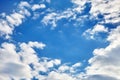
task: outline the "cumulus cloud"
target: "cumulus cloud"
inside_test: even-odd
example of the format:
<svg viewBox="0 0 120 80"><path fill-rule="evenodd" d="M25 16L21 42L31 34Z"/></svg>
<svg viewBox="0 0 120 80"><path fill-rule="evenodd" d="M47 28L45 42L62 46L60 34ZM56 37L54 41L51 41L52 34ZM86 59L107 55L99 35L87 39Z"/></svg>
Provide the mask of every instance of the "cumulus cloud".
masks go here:
<svg viewBox="0 0 120 80"><path fill-rule="evenodd" d="M21 1L17 6L17 8L13 10L14 11L10 14L2 13L0 15L1 16L0 23L0 36L5 37L5 39L9 39L11 37L9 36L13 34L13 31L15 28L16 27L23 23L27 17L30 17L32 13L30 12L33 11L33 18L37 19L35 18L39 17L39 14L35 14L37 13L36 10L46 8L46 5L44 4L30 4L29 2L25 1Z"/></svg>
<svg viewBox="0 0 120 80"><path fill-rule="evenodd" d="M59 20L64 19L68 19L68 22L72 20L73 20L77 21L77 19L79 23L80 22L84 19L86 19L86 17L85 16L87 15L78 17L77 18L77 14L82 14L82 13L84 10L85 8L85 4L89 1L85 0L73 0L70 2L74 4L75 5L71 8L67 8L66 10L62 11L56 11L50 10L49 12L51 13L49 13L45 16L44 17L41 22L45 24L46 25L50 24L51 26L52 24L52 28L56 27L58 25L56 24Z"/></svg>
<svg viewBox="0 0 120 80"><path fill-rule="evenodd" d="M31 47L37 47L35 48L43 49L45 46L45 44L36 42L29 42L28 44L24 43L21 43L19 47L20 47L20 51L18 52L16 48L17 48L14 44L10 43L2 43L1 47L0 48L0 65L1 63L0 68L0 79L5 80L10 80L14 79L17 80L24 79L29 80L33 77L32 72L32 70L30 66L28 65L31 63L39 62L38 61L39 59L38 58L36 54L35 55L35 50Z"/></svg>
<svg viewBox="0 0 120 80"><path fill-rule="evenodd" d="M24 16L18 13L14 13L14 14L9 15L11 16L6 16L6 19L8 23L11 27L17 26L22 23L22 18L23 20Z"/></svg>
<svg viewBox="0 0 120 80"><path fill-rule="evenodd" d="M56 27L56 21L55 16L56 18L57 13L49 13L51 14L47 14L47 16L45 16L41 22L43 22L45 25L52 24L53 27Z"/></svg>
<svg viewBox="0 0 120 80"><path fill-rule="evenodd" d="M100 33L107 33L108 32L108 28L107 28L102 25L98 24L94 26L93 29L87 29L82 35L86 37L88 39L95 39L96 36Z"/></svg>
<svg viewBox="0 0 120 80"><path fill-rule="evenodd" d="M81 67L81 63L79 62L77 63L76 63L71 66L70 66L66 64L61 65L58 69L58 71L63 72L63 73L65 72L72 73L70 74L74 73L72 74L77 73L77 70L79 69L76 69Z"/></svg>
<svg viewBox="0 0 120 80"><path fill-rule="evenodd" d="M89 77L87 77L89 78L84 80L117 80L117 79L109 76L103 75L94 75Z"/></svg>
<svg viewBox="0 0 120 80"><path fill-rule="evenodd" d="M97 75L101 76L103 75L107 76L104 80L108 77L109 80L109 77L113 77L114 80L118 80L120 79L119 74L120 76L120 72L119 69L120 71L119 65L120 67L119 59L120 59L119 57L120 53L119 55L120 45L120 37L119 39L120 33L120 26L116 27L118 28L112 30L109 34L108 38L106 39L111 43L105 48L103 48L95 49L93 53L94 53L94 57L93 57L89 60L89 64L90 62L91 66L89 66L86 68L88 76L89 75ZM94 78L97 80L100 77L96 78L98 77Z"/></svg>
<svg viewBox="0 0 120 80"><path fill-rule="evenodd" d="M76 13L81 11L79 9L78 11L75 7L73 10L68 8L68 9L62 12L52 12L50 13L45 16L44 17L41 21L43 24L47 25L51 24L49 25L52 25L52 28L55 28L57 26L57 22L62 19L68 19L68 22L72 20L75 20L76 18L76 21L80 21L79 22L83 20L84 19L86 19L86 15L84 16L82 16L79 18L78 19Z"/></svg>
<svg viewBox="0 0 120 80"><path fill-rule="evenodd" d="M38 56L36 50L35 52L35 48L42 49L46 46L45 44L38 42L34 42L30 41L27 43L20 43L16 45L12 43L9 43L5 42L1 44L0 49L0 79L3 80L13 80L11 79L19 80L21 79L30 80L34 77L38 79L46 80L53 79L58 79L62 80L62 79L66 78L66 80L70 80L74 79L70 74L63 72L55 67L61 67L61 60L57 59L52 59L44 57L42 57ZM31 5L27 2L23 1L25 2L20 2L20 4L18 6L18 10L16 10L11 14L8 15L4 14L0 15L6 19L1 19L0 26L0 37L3 36L7 37L6 38L6 39L10 38L10 35L13 34L13 31L16 26L18 26L23 23L23 20L27 18L26 17L31 15L31 14L28 9L32 8L31 7ZM38 7L38 4L36 4L32 6L33 11L41 8L45 8L45 6L44 4L40 4ZM70 71L71 71L72 74L76 67L80 66L80 63L76 63L78 64L73 65ZM63 15L62 17L60 16L56 17L59 19L60 19L66 16ZM40 73L45 73L48 75L43 75ZM60 77L56 77L57 74ZM65 12L64 14L66 14ZM68 16L69 18L69 15ZM70 66L69 67L70 69Z"/></svg>
<svg viewBox="0 0 120 80"><path fill-rule="evenodd" d="M92 6L90 12L91 14L97 18L98 15L100 14L104 16L104 20L106 20L101 22L104 23L119 23L120 21L120 17L119 19L120 14L119 16L120 12L119 13L120 9L120 5L119 7L120 1L116 0L108 0L110 1L106 0L96 0L98 1L94 0L91 0L91 4Z"/></svg>
<svg viewBox="0 0 120 80"><path fill-rule="evenodd" d="M68 80L75 80L74 77L73 77L69 75L64 73L60 73L52 71L52 73L51 71L46 79L47 80L52 80L50 79L55 80L65 80L63 79Z"/></svg>
<svg viewBox="0 0 120 80"><path fill-rule="evenodd" d="M55 27L56 27L56 22L59 20L64 18L78 20L76 13L80 13L81 14L84 9L87 2L91 2L90 16L94 17L94 18L98 19L98 14L103 15L104 20L101 21L92 28L87 30L82 34L85 36L90 34L90 38L94 39L95 35L96 35L102 32L108 33L109 33L109 37L108 35L107 40L109 43L108 47L96 49L93 52L93 56L89 61L90 66L87 66L85 70L86 70L84 74L84 72L79 72L79 68L81 67L81 63L76 63L72 65L66 64L62 64L60 59L54 59L43 57L38 56L36 50L35 52L35 48L42 49L46 46L45 44L38 42L34 42L22 43L18 44L18 47L15 44L11 43L2 43L0 47L0 79L3 80L10 80L14 79L17 80L24 79L29 80L33 78L33 77L42 80L93 80L119 80L120 78L120 65L119 61L120 61L119 55L120 57L119 51L120 53L120 37L119 39L120 33L120 26L119 26L115 29L114 29L109 32L108 32L108 28L104 27L103 23L119 23L120 21L119 17L120 11L119 1L117 0L112 0L106 1L100 0L94 1L96 0L72 0L72 2L75 6L64 11L59 13L60 12L52 12L46 15L41 22L42 22L46 25L51 24ZM0 37L4 36L7 38L9 38L11 34L12 34L15 27L20 25L26 17L26 16L30 16L31 14L28 10L28 8L31 8L30 4L26 2L21 2L18 6L19 10L16 11L9 15L4 14L0 15L6 19L0 19ZM33 12L34 11L41 8L47 7L43 4L34 4L32 7ZM50 2L50 0L46 1ZM17 48L19 49L18 51Z"/></svg>
<svg viewBox="0 0 120 80"><path fill-rule="evenodd" d="M16 79L17 80L27 78L25 79L30 79L31 77L30 71L30 67L27 65L21 62L20 58L21 57L17 54L15 45L11 43L2 43L2 44L0 48L0 65L1 63L0 68L0 79L5 80L9 80Z"/></svg>
<svg viewBox="0 0 120 80"><path fill-rule="evenodd" d="M38 9L46 8L45 4L34 4L32 7L33 12L34 11Z"/></svg>
<svg viewBox="0 0 120 80"><path fill-rule="evenodd" d="M33 77L37 79L46 80L52 80L50 79L57 80L55 79L64 80L62 79L71 80L77 80L76 76L74 75L77 71L80 66L81 68L81 63L76 63L70 66L71 65L65 64L61 64L61 60L59 59L53 59L45 57L42 57L38 56L36 50L35 52L35 48L42 49L45 47L45 44L44 44L40 42L33 42L31 41L27 43L20 43L16 46L15 44L11 43L9 43L5 42L1 44L0 49L0 79L5 80L11 80L13 79L18 80L23 79L28 80L32 80ZM69 67L66 69L68 72L65 71L65 66ZM41 74L43 73L47 75L45 75Z"/></svg>
<svg viewBox="0 0 120 80"><path fill-rule="evenodd" d="M10 38L10 35L13 34L13 31L15 27L20 25L21 24L22 24L24 18L25 20L26 16L30 16L30 12L26 9L30 7L29 3L25 2L20 2L19 6L18 4L18 10L19 8L18 12L17 10L12 13L12 14L9 15L3 14L7 16L6 17L2 19L0 19L0 34L1 32L0 36L5 36L6 39Z"/></svg>
<svg viewBox="0 0 120 80"><path fill-rule="evenodd" d="M37 42L31 42L31 41L27 43L20 43L19 46L19 51L18 52L16 48L18 48L18 47L15 47L17 46L11 43L2 43L1 47L0 48L0 65L1 63L0 68L0 79L5 80L10 80L14 79L17 80L24 79L29 80L33 78L34 77L39 77L42 75L39 75L39 71L41 71L45 72L50 68L55 66L56 65L60 65L61 63L62 62L58 59L50 60L52 59L44 58L39 58L37 55L35 50L33 49L36 48L43 49L45 46L45 44ZM30 67L30 66L32 63L33 67Z"/></svg>
<svg viewBox="0 0 120 80"><path fill-rule="evenodd" d="M81 67L81 63L78 62L78 63L76 63L72 65L71 66L67 64L63 64L59 66L59 68L53 71L49 72L48 75L46 76L45 80L51 80L52 79L52 80L63 80L64 78L65 80L78 80L79 79L80 80L80 78L78 78L78 76L76 74L78 74L77 72L78 69L76 69ZM80 73L79 74L80 74Z"/></svg>
<svg viewBox="0 0 120 80"><path fill-rule="evenodd" d="M8 34L12 34L12 32L13 28L10 27L7 23L7 22L2 19L0 21L0 36L6 35L6 38L9 38ZM3 28L3 26L4 26L4 27Z"/></svg>
<svg viewBox="0 0 120 80"><path fill-rule="evenodd" d="M75 20L76 21L76 25L80 25L80 27L83 23L82 22L87 19L88 20L94 19L97 20L101 20L97 23L105 24L110 23L115 24L120 22L119 13L120 15L120 5L119 7L120 2L117 0L108 0L110 1L103 0L105 1L101 0L96 1L94 0L71 0L71 3L75 4L70 8L65 9L67 10L61 11L56 11L50 10L48 14L45 16L44 17L41 22L45 24L46 25L50 24L51 25L54 27L58 26L57 25L56 23L60 20L66 18L64 19L68 19L68 22L72 20ZM89 8L88 13L85 9L86 9L87 6ZM85 10L87 13L87 14L85 13L84 15ZM86 17L82 18L84 17L82 16L88 16ZM89 4L89 7L88 6Z"/></svg>

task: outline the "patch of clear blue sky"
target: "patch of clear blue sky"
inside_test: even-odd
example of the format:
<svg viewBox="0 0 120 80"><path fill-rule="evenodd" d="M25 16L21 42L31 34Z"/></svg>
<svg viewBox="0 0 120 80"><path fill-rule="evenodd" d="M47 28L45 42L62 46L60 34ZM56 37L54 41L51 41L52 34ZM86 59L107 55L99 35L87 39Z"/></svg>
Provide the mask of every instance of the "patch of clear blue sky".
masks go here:
<svg viewBox="0 0 120 80"><path fill-rule="evenodd" d="M55 10L61 11L66 9L72 7L73 3L72 5L71 0L56 0L58 1L54 0L51 0L51 4L49 4L49 8L51 8Z"/></svg>
<svg viewBox="0 0 120 80"><path fill-rule="evenodd" d="M19 0L0 0L0 13L6 12L4 13L9 14L16 8L17 4L21 1Z"/></svg>
<svg viewBox="0 0 120 80"><path fill-rule="evenodd" d="M56 58L60 58L63 62L69 62L74 63L79 61L88 60L92 55L92 51L97 47L102 47L106 45L103 41L103 43L98 41L91 40L87 40L83 37L81 35L86 27L90 27L87 25L86 25L83 27L75 27L72 25L70 25L70 23L64 26L63 22L61 20L61 26L60 24L53 30L51 30L51 25L45 26L44 26L38 21L39 22L33 21L28 20L19 27L16 28L15 33L13 36L13 39L18 42L22 42L35 41L39 41L45 43L47 45L44 50L38 51L39 54L37 55L44 57ZM93 25L95 25L91 23L91 27ZM18 34L21 33L23 34ZM89 24L90 26L90 23Z"/></svg>

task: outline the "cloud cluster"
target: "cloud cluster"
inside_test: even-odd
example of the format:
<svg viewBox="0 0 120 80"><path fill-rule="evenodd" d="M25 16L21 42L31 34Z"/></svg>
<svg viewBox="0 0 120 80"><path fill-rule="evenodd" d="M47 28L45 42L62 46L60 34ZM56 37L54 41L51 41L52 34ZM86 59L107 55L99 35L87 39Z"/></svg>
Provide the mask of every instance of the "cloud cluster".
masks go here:
<svg viewBox="0 0 120 80"><path fill-rule="evenodd" d="M13 34L13 29L14 31L15 27L17 27L24 22L26 18L31 16L32 12L31 14L30 10L34 12L35 12L35 10L41 9L47 7L43 4L30 4L30 3L25 1L21 1L17 6L18 7L14 10L13 11L11 14L7 15L5 13L1 13L0 15L3 17L0 19L0 37L5 37L3 38L8 39L11 37L9 36Z"/></svg>
<svg viewBox="0 0 120 80"><path fill-rule="evenodd" d="M84 36L88 39L95 39L96 37L96 35L97 37L99 33L105 33L110 32L107 30L109 29L105 27L102 25L98 24L94 26L93 29L88 29L83 33L83 37Z"/></svg>
<svg viewBox="0 0 120 80"><path fill-rule="evenodd" d="M120 5L119 7L120 1L116 0L108 0L110 1L106 0L96 0L98 1L94 0L91 0L91 4L92 6L90 12L91 14L97 18L98 18L98 15L103 15L104 21L101 22L104 23L119 23L120 21L120 17L119 19L120 14L119 10L120 12Z"/></svg>
<svg viewBox="0 0 120 80"><path fill-rule="evenodd" d="M94 1L96 0L90 0L91 4L91 8L89 13L92 15L90 16L96 19L97 20L101 20L99 21L98 22L94 27L93 29L89 29L84 32L83 35L87 37L85 38L94 39L95 39L95 35L96 37L98 33L101 32L107 32L106 29L108 28L103 28L104 26L104 24L119 24L120 20L120 14L119 9L120 11L120 5L119 7L120 2L117 0L108 0L110 1L104 0L100 0ZM94 31L94 30L96 26L97 26L100 25L102 26L100 27L104 29L101 31L96 31L98 32Z"/></svg>
<svg viewBox="0 0 120 80"><path fill-rule="evenodd" d="M119 14L120 6L119 7L120 2L117 0L88 0L72 0L72 3L75 5L71 8L69 8L65 11L58 13L60 12L52 12L46 15L41 22L42 22L47 25L52 23L53 27L56 27L56 22L61 19L66 18L70 20L76 20L80 21L84 18L80 19L82 17L77 17L78 12L80 15L84 11L86 3L91 3L90 16L91 17L97 19L101 18L97 16L102 15L103 20L97 23L93 28L86 30L83 34L84 36L88 35L92 40L98 34L102 32L108 33L107 41L109 42L109 45L104 48L95 49L93 52L93 57L88 60L90 61L88 61L90 65L85 68L85 72L80 72L80 67L83 65L79 62L72 65L68 64L62 64L60 59L53 59L45 57L41 57L37 55L39 54L34 50L37 48L41 50L46 46L46 45L40 42L34 42L30 41L27 43L21 43L17 44L5 42L0 45L0 80L14 80L12 79L19 80L23 79L28 80L32 80L32 78L35 78L41 80L120 80L120 57L119 59L120 53L120 26L116 26L116 28L109 31L108 28L102 24L109 23L115 24L120 22ZM14 11L12 14L8 15L2 13L1 16L2 16L6 19L0 19L0 37L4 37L8 39L13 32L15 27L20 25L26 17L26 16L30 16L32 14L27 10L31 8L32 12L42 8L46 8L47 7L43 4L37 4L31 5L27 2L21 2L18 6L18 10ZM50 2L50 0L46 1Z"/></svg>
<svg viewBox="0 0 120 80"><path fill-rule="evenodd" d="M49 13L45 16L44 17L41 22L45 24L46 25L51 24L53 28L57 26L57 22L62 19L67 19L69 24L70 21L74 21L77 23L73 23L75 27L76 24L77 25L82 26L86 20L91 21L91 20L95 20L98 22L92 27L94 27L93 29L96 28L96 26L101 26L102 29L104 26L104 24L119 24L120 20L119 15L120 17L120 8L119 4L120 2L117 0L108 0L110 1L104 0L97 0L99 1L91 0L71 0L71 4L72 3L75 5L71 8L67 8L66 10L59 12L61 11L52 11L51 9L50 13ZM92 31L92 29L88 29L89 30L87 30L82 34L86 36L86 35L90 35L91 37L91 39L93 39L97 33L98 34L100 32L107 32L105 31ZM85 9L88 8L88 10ZM105 28L104 28L105 30L107 29ZM88 13L85 13L86 12Z"/></svg>
<svg viewBox="0 0 120 80"><path fill-rule="evenodd" d="M120 48L120 37L119 39L120 33L120 26L116 27L118 28L112 30L109 34L108 38L107 39L110 43L106 48L102 48L96 49L93 51L94 55L94 57L92 57L89 61L89 62L91 65L92 66L88 66L86 69L88 75L92 76L92 79L99 80L99 79L97 78L102 77L103 80L119 80L120 78L120 70L119 72L120 68L120 61L119 63L120 57L119 59L120 52L119 54ZM100 77L93 76L96 75Z"/></svg>
<svg viewBox="0 0 120 80"><path fill-rule="evenodd" d="M3 18L4 17L3 19L0 19L0 37L3 36L7 39L10 38L10 35L13 34L13 31L15 27L20 25L21 23L22 25L23 20L27 17L25 16L30 16L31 15L29 11L28 12L28 8L30 8L30 6L28 2L19 2L21 3L17 6L18 8L18 10L15 10L12 14L8 15L4 14Z"/></svg>
<svg viewBox="0 0 120 80"><path fill-rule="evenodd" d="M51 80L49 79L58 80L56 79L63 80L63 79L70 80L76 80L76 77L72 77L74 76L72 75L76 73L78 69L77 68L81 67L81 63L75 63L75 64L71 66L67 64L61 64L61 60L57 59L52 59L45 57L40 57L38 56L36 51L34 50L35 48L42 49L45 47L45 44L38 42L31 42L31 41L27 43L19 43L17 47L16 46L15 44L11 43L2 43L2 45L0 47L0 79L3 80L13 80L11 79L20 80L20 79L31 80L34 76L34 78L44 80ZM45 74L47 75L42 75Z"/></svg>
<svg viewBox="0 0 120 80"><path fill-rule="evenodd" d="M1 58L0 64L1 62L0 69L0 76L1 74L0 79L5 80L11 80L13 78L14 79L18 79L26 77L30 78L32 76L27 72L30 72L30 70L29 66L24 64L20 61L20 57L17 53L15 49L16 49L15 45L10 43L4 43L1 45L0 52L0 60Z"/></svg>
<svg viewBox="0 0 120 80"><path fill-rule="evenodd" d="M71 8L67 8L66 10L62 11L56 11L50 10L50 14L49 12L46 16L45 15L41 22L45 24L46 25L50 25L48 24L52 25L52 29L53 28L57 26L57 22L62 19L68 19L68 23L69 22L72 20L79 21L77 22L82 22L84 18L85 20L87 16L86 15L78 16L80 17L76 16L79 14L80 15L83 13L86 6L85 7L86 3L90 2L87 0L71 0L71 4L72 3L75 5Z"/></svg>

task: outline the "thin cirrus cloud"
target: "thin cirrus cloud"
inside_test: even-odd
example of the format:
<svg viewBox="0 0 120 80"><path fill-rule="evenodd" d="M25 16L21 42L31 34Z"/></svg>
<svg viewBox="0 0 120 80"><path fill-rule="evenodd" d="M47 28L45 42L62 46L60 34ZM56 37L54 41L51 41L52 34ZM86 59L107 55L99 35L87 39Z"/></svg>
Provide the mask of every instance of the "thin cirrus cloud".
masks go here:
<svg viewBox="0 0 120 80"><path fill-rule="evenodd" d="M102 0L97 0L99 1L91 0L72 0L71 3L74 3L73 7L69 8L68 8L64 11L61 12L48 9L45 11L49 11L49 13L45 14L41 20L40 22L41 22L46 25L51 24L53 28L57 27L57 22L65 18L68 19L68 22L72 20L76 21L77 22L81 22L88 18L91 20L94 19L98 21L92 27L87 29L83 32L83 36L87 37L85 38L95 39L96 35L102 32L108 34L107 38L106 36L106 41L110 43L106 47L100 48L95 48L93 51L93 56L87 62L91 65L87 65L84 69L86 71L80 71L81 66L82 68L82 63L80 62L76 62L75 64L71 65L68 63L62 63L62 59L53 59L46 57L39 57L36 48L40 50L42 50L48 45L38 41L29 41L28 43L24 42L19 43L15 44L11 42L4 42L0 44L0 79L3 80L14 80L12 79L19 80L23 79L28 80L32 80L36 79L43 80L119 80L120 78L120 62L119 64L120 58L119 60L120 52L120 37L119 39L120 33L120 27L118 23L120 22L120 11L120 7L119 5L120 1L116 0L108 0L110 1ZM8 39L13 36L12 35L15 28L17 26L19 27L20 23L21 25L27 17L31 17L32 12L31 14L30 10L34 12L40 9L46 8L46 4L30 4L29 2L23 1L18 4L18 10L16 10L11 14L7 15L2 13L1 15L5 18L1 19L0 20L0 38L4 38ZM86 3L90 3L88 4L92 6L87 14L83 14L86 6ZM110 26L105 26L105 24L109 24L108 23L117 25L112 29L108 27ZM52 2L49 0L46 1L50 4ZM78 17L77 13L79 13L81 16Z"/></svg>

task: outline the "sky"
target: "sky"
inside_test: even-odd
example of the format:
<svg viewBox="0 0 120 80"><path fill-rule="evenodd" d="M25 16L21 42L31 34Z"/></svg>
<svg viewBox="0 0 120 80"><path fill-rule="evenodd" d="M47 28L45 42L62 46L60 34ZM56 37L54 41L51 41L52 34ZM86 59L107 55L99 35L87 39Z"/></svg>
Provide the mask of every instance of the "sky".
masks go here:
<svg viewBox="0 0 120 80"><path fill-rule="evenodd" d="M1 0L0 5L0 80L120 80L120 40L120 0Z"/></svg>

